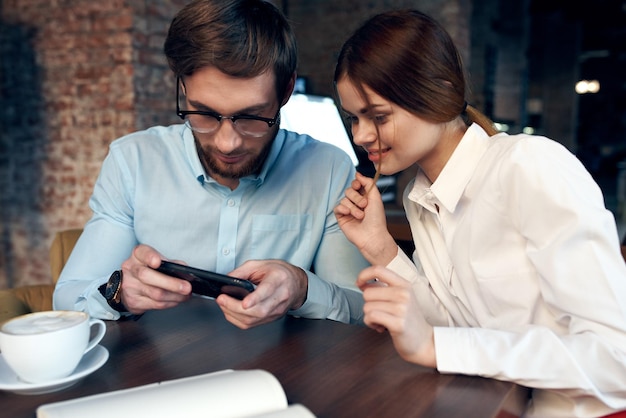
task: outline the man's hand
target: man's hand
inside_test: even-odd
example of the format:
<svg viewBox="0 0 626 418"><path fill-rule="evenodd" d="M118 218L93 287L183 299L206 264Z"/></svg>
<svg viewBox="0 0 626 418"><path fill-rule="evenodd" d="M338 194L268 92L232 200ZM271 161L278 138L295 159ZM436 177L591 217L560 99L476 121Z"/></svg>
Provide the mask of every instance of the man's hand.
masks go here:
<svg viewBox="0 0 626 418"><path fill-rule="evenodd" d="M189 299L191 295L191 284L187 281L169 276L154 270L161 264L161 260L166 259L154 249L146 245L138 245L127 260L122 263L123 278L121 292L122 302L131 314L141 314L148 310L155 309L165 309L173 307Z"/></svg>
<svg viewBox="0 0 626 418"><path fill-rule="evenodd" d="M250 260L228 274L232 276L247 279L256 284L257 288L243 299L239 300L224 294L218 296L216 300L227 320L240 328L245 329L273 321L285 315L288 310L294 310L300 308L305 301L308 289L308 278L305 272L300 268L281 260Z"/></svg>

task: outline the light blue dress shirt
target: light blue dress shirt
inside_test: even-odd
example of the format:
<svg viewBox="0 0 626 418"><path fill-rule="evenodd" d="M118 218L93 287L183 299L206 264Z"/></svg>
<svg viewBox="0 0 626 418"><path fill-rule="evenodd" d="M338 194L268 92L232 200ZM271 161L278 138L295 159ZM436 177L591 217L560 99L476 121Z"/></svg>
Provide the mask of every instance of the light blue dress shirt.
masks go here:
<svg viewBox="0 0 626 418"><path fill-rule="evenodd" d="M238 187L232 191L206 175L198 156L191 131L182 124L166 127L155 127L128 135L113 142L103 164L90 201L93 216L87 224L60 277L54 293L54 308L87 311L92 317L116 320L120 315L108 306L98 289L131 253L136 244L150 245L170 260L181 260L192 266L227 274L245 261L255 259L281 259L306 270L309 279L307 300L301 308L290 314L311 318L324 318L353 323L362 321L362 296L355 284L358 273L368 265L357 249L347 240L338 226L333 211L354 177L355 169L349 157L337 147L285 130L279 131L260 174L242 178Z"/></svg>

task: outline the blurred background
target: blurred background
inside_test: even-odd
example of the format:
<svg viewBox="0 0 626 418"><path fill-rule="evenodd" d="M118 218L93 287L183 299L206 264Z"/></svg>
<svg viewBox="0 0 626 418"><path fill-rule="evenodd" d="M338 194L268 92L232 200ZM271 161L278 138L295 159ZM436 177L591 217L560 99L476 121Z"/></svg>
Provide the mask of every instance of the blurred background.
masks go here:
<svg viewBox="0 0 626 418"><path fill-rule="evenodd" d="M122 135L157 124L179 123L174 113L174 80L163 57L162 46L170 20L186 0L0 0L0 288L50 282L48 250L55 231L83 226L91 215L87 202L110 142ZM289 17L299 41L299 92L313 97L332 100L332 74L339 47L363 20L375 13L396 8L418 8L439 20L454 37L469 71L472 91L469 101L499 124L500 129L511 133L526 132L545 135L564 144L583 161L603 190L607 207L615 214L623 237L626 220L626 78L626 0L599 0L581 3L562 0L274 0L275 4ZM398 191L413 173L409 170L385 183L390 211L399 209ZM372 167L359 151L354 150L359 170L371 174Z"/></svg>

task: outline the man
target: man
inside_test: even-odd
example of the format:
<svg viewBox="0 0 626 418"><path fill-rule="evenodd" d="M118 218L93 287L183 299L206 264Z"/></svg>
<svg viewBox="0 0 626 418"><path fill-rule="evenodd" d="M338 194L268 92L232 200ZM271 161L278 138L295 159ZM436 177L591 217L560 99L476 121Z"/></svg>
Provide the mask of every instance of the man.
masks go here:
<svg viewBox="0 0 626 418"><path fill-rule="evenodd" d="M122 315L141 314L148 310L170 308L190 298L191 284L153 270L164 260L179 260L191 266L211 270L252 281L258 288L242 300L222 294L215 299L228 320L242 329L272 321L286 314L355 323L362 320L362 296L354 284L357 275L368 264L338 228L333 209L354 177L354 168L348 156L337 148L279 128L280 107L288 101L294 87L297 56L296 40L285 18L272 4L259 0L202 0L189 2L172 21L164 48L170 66L177 79L177 112L185 124L151 128L113 141L89 202L93 212L55 288L54 308L83 310L98 318L117 319Z"/></svg>

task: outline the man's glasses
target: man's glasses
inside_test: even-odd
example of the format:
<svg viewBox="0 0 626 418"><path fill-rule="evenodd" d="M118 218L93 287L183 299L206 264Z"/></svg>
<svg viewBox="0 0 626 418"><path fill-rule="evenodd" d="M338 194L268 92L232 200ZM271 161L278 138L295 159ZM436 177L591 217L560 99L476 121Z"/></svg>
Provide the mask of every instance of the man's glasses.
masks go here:
<svg viewBox="0 0 626 418"><path fill-rule="evenodd" d="M224 116L212 111L188 111L180 110L179 100L180 78L178 78L176 84L177 84L176 99L176 112L179 117L185 121L186 126L195 132L202 134L209 134L218 130L223 119L229 119L238 133L244 136L255 137L261 137L267 134L273 126L280 122L280 107L274 118L267 118L258 116L242 114L230 116Z"/></svg>

